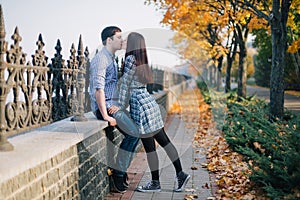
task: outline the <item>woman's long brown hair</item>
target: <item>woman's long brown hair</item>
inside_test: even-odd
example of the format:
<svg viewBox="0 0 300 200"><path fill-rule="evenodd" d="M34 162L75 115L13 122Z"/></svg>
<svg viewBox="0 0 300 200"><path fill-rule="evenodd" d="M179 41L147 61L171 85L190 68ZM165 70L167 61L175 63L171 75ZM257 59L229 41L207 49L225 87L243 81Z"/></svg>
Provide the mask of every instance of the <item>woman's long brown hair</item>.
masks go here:
<svg viewBox="0 0 300 200"><path fill-rule="evenodd" d="M147 54L145 41L144 37L140 34L136 32L132 32L128 35L127 40L127 46L125 56L125 58L130 55L132 55L135 57L136 61L137 68L136 73L139 78L139 82L147 84L149 83L153 83L153 78L151 68L149 67Z"/></svg>

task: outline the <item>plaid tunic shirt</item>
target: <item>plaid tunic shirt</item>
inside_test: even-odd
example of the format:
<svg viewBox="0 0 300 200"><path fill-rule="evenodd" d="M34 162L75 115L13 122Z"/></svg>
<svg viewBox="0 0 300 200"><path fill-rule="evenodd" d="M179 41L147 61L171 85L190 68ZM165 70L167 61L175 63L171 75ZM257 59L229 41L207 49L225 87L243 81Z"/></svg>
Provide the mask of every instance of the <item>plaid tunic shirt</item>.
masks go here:
<svg viewBox="0 0 300 200"><path fill-rule="evenodd" d="M137 125L141 134L153 133L160 130L164 125L160 111L159 106L155 100L152 95L149 94L146 88L146 84L140 83L137 76L135 74L136 68L135 61L135 57L131 55L126 58L125 61L124 74L121 79L120 87L119 100L119 105L121 109L125 109L130 105L130 113L131 117Z"/></svg>

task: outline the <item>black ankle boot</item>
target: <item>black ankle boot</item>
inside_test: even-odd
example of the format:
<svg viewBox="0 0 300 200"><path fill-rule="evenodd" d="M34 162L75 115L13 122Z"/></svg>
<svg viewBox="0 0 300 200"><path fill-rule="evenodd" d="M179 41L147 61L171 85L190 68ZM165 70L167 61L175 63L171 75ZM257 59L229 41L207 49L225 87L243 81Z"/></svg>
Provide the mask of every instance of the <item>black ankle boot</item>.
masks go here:
<svg viewBox="0 0 300 200"><path fill-rule="evenodd" d="M127 189L129 186L128 179L128 175L126 172L123 177L123 181L125 181L123 183L125 188Z"/></svg>
<svg viewBox="0 0 300 200"><path fill-rule="evenodd" d="M126 189L124 185L124 177L122 176L114 175L113 173L112 178L112 191L115 192L122 193L126 192Z"/></svg>

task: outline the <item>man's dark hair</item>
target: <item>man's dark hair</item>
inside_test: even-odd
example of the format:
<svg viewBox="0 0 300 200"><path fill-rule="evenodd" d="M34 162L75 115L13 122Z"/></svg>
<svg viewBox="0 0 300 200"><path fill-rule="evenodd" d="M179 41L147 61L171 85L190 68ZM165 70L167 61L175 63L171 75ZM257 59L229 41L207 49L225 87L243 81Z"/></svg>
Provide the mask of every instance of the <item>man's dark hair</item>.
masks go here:
<svg viewBox="0 0 300 200"><path fill-rule="evenodd" d="M121 29L119 27L113 26L109 26L105 28L104 28L102 32L101 33L101 37L103 45L106 45L106 42L107 38L112 37L114 35L115 35L116 32L121 32Z"/></svg>

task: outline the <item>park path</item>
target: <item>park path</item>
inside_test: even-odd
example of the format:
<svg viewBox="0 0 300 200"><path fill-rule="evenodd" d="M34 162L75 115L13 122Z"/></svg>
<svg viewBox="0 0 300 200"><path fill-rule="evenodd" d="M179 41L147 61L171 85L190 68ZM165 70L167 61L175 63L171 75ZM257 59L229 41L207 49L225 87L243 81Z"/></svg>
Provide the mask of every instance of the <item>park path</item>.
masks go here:
<svg viewBox="0 0 300 200"><path fill-rule="evenodd" d="M126 193L122 194L116 193L109 193L105 199L106 200L169 200L198 199L206 199L212 196L211 180L208 172L206 168L201 167L202 163L206 163L205 149L202 148L201 145L195 145L194 138L199 124L200 112L199 91L191 89L180 96L177 103L168 115L166 122L166 132L177 149L180 157L183 168L183 170L191 175L191 177L184 192L172 192L176 185L175 182L175 171L172 164L163 149L159 146L157 150L158 151L160 166L160 179L162 191L153 193L143 193L134 190L139 185L145 184L150 178L150 172L147 163L145 151L138 152L128 170L128 173L130 185Z"/></svg>
<svg viewBox="0 0 300 200"><path fill-rule="evenodd" d="M300 92L296 92L292 93L286 91L285 93L284 100L284 107L290 110L294 113L296 114L300 114ZM267 88L265 88L257 86L253 86L247 85L247 89L246 87L248 97L249 96L254 95L258 98L265 100L267 102L271 101L270 100L270 90ZM235 83L234 82L231 86L232 89L237 87L237 84Z"/></svg>
<svg viewBox="0 0 300 200"><path fill-rule="evenodd" d="M300 92L299 95L294 95L288 94L286 91L284 98L284 107L285 107L293 112L293 113L300 114ZM247 95L251 95L255 94L258 98L266 100L266 102L269 102L270 96L270 91L269 89L255 86L247 86Z"/></svg>

